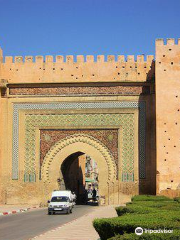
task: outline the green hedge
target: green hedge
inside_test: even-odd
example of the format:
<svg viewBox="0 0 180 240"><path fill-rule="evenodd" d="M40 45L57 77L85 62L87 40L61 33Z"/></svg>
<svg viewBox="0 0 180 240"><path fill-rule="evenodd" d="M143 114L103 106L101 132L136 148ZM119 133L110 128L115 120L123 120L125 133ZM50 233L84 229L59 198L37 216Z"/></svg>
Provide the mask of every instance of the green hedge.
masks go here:
<svg viewBox="0 0 180 240"><path fill-rule="evenodd" d="M179 204L180 202L180 197L176 197L175 199L174 197L174 201L178 202Z"/></svg>
<svg viewBox="0 0 180 240"><path fill-rule="evenodd" d="M101 240L105 240L114 236L117 234L134 233L135 229L140 226L140 227L148 229L175 229L179 228L180 224L179 225L180 219L180 213L177 211L171 212L171 214L167 214L167 211L160 211L162 212L152 213L147 215L145 214L128 214L128 213L120 217L113 218L109 219L98 219L94 220L93 225L96 230L100 236Z"/></svg>
<svg viewBox="0 0 180 240"><path fill-rule="evenodd" d="M171 211L180 211L180 205L178 202L172 201L155 202L155 201L139 201L131 204L129 204L125 207L117 207L115 208L118 215L119 216L121 216L127 213L135 213L146 214L155 212L160 211L166 210Z"/></svg>
<svg viewBox="0 0 180 240"><path fill-rule="evenodd" d="M126 204L126 207L117 207L116 210L119 217L106 219L98 219L94 220L93 225L96 230L99 234L101 240L106 240L112 238L112 240L126 240L133 239L131 240L142 239L150 239L164 240L168 239L177 240L177 236L180 236L180 202L180 198L172 199L162 196L140 195L142 196L136 196L132 198L132 202ZM141 227L144 229L166 229L175 230L173 234L168 233L164 234L163 233L151 234L144 234L140 236L136 235L134 232L137 227ZM118 235L115 237L113 236Z"/></svg>
<svg viewBox="0 0 180 240"><path fill-rule="evenodd" d="M126 206L128 207L133 205L134 206L138 206L151 207L162 208L160 207L166 206L170 204L175 204L178 202L172 201L133 201L135 202L127 203Z"/></svg>
<svg viewBox="0 0 180 240"><path fill-rule="evenodd" d="M155 234L155 233L152 234L144 233L141 235L139 235L139 236L134 233L132 234L117 235L114 237L107 239L110 240L179 240L180 238L179 239L180 234L180 230L174 230L173 233L159 233Z"/></svg>
<svg viewBox="0 0 180 240"><path fill-rule="evenodd" d="M155 212L155 209L150 207L142 206L136 205L138 206L130 205L132 206L124 207L116 207L115 209L117 213L118 216L121 216L128 213L133 213L146 214Z"/></svg>
<svg viewBox="0 0 180 240"><path fill-rule="evenodd" d="M132 202L137 201L173 201L173 200L165 196L161 196L149 195L139 195L135 196L131 198Z"/></svg>
<svg viewBox="0 0 180 240"><path fill-rule="evenodd" d="M158 208L161 209L170 207L174 208L172 207L177 207L177 209L180 205L177 201L136 201L138 202L134 202L126 204L127 207L136 206L150 207L154 208Z"/></svg>

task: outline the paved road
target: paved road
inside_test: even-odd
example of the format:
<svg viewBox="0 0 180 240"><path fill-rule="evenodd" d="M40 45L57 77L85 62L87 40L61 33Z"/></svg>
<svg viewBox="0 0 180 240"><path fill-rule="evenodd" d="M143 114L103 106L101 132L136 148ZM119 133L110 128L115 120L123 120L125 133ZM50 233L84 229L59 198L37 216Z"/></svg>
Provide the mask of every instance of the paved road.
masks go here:
<svg viewBox="0 0 180 240"><path fill-rule="evenodd" d="M73 210L73 213L69 215L64 214L52 215L47 215L47 209L36 210L31 212L19 213L19 214L3 216L0 217L0 240L27 240L38 235L47 231L55 228L61 225L79 217L90 212L93 208L92 206L75 206Z"/></svg>

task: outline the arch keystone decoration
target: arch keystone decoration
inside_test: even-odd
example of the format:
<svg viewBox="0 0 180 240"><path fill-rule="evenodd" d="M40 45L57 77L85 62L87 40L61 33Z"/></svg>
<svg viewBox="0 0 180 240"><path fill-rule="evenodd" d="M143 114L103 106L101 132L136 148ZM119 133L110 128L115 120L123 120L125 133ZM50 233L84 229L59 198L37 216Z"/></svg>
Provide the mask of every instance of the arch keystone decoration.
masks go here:
<svg viewBox="0 0 180 240"><path fill-rule="evenodd" d="M74 134L72 135L67 137L59 141L51 147L45 157L42 165L41 174L42 180L45 182L50 182L50 175L49 170L52 165L57 154L58 154L64 149L70 145L72 145L78 143L86 144L92 147L90 148L93 149L97 151L101 154L101 159L105 160L104 161L104 164L106 164L108 171L108 181L112 182L116 179L117 173L117 167L114 160L114 157L106 146L98 140L91 136L84 134ZM97 165L99 160L97 159L96 158ZM86 153L86 149L84 152ZM69 152L70 156L71 152Z"/></svg>

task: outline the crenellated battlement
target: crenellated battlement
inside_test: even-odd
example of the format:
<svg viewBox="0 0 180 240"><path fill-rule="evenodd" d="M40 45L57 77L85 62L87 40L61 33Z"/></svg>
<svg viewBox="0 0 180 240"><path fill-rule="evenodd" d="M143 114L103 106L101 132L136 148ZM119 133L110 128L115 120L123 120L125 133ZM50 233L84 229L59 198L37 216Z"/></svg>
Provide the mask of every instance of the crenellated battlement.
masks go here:
<svg viewBox="0 0 180 240"><path fill-rule="evenodd" d="M5 56L5 58L1 57L1 70L0 77L3 79L8 79L8 83L48 83L53 82L57 83L74 82L122 82L126 81L131 82L142 82L149 81L154 79L154 56L150 55L146 57L146 59L144 55L139 55L136 57L133 55L126 56L122 55L114 56L116 55L108 55L107 57L103 55L98 55L96 58L92 55L82 56L84 55L76 55L78 56L69 55L65 56L59 55L55 57L50 55L44 57L42 56L24 56L26 57L18 56L13 57L11 56Z"/></svg>
<svg viewBox="0 0 180 240"><path fill-rule="evenodd" d="M168 74L169 75L168 78L179 78L178 76L179 72L177 72L177 70L179 71L180 69L180 39L177 40L177 41L173 38L168 38L166 41L166 42L162 39L157 39L156 42L156 74L160 75L164 78L166 78ZM177 76L174 75L177 74Z"/></svg>
<svg viewBox="0 0 180 240"><path fill-rule="evenodd" d="M177 39L172 38L168 38L165 40L161 38L157 39L156 40L156 46L169 45L179 45L180 47L180 38L176 40Z"/></svg>
<svg viewBox="0 0 180 240"><path fill-rule="evenodd" d="M155 63L154 56L150 55L146 56L142 55L135 56L131 55L126 56L122 55L107 55L109 56L100 55L96 56L90 55L85 56L81 55L74 56L70 55L65 56L61 55L54 56L50 55L46 56L24 56L26 57L18 56L13 57L11 56L7 56L3 57L3 52L0 47L0 79L6 79L10 83L64 83L68 82L72 83L85 82L139 82L154 81L155 77ZM165 75L171 68L179 68L180 54L180 39L176 40L173 38L168 38L167 40L161 39L156 39L156 68L161 68Z"/></svg>
<svg viewBox="0 0 180 240"><path fill-rule="evenodd" d="M21 56L16 56L14 57L10 56L6 56L2 62L7 64L12 63L38 63L90 63L107 62L128 63L126 62L137 63L152 63L154 56L152 55L147 55L146 60L144 55L139 55L136 57L133 55L126 55L128 56L123 55L119 55L118 54L117 59L115 55L108 55L107 58L103 55L98 55L96 59L93 55L86 55L88 56L78 55L77 56L69 55L66 56L60 55L55 56L49 55L45 56L34 56L36 57L30 56L25 56L24 58Z"/></svg>

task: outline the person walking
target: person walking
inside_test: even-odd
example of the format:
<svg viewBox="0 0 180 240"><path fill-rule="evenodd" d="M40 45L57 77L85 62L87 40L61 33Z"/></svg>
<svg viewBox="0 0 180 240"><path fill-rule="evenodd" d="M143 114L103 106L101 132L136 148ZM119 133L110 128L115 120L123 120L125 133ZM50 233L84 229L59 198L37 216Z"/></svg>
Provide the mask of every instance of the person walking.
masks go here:
<svg viewBox="0 0 180 240"><path fill-rule="evenodd" d="M96 197L97 193L96 189L94 188L92 192L92 198L94 202L96 201Z"/></svg>

